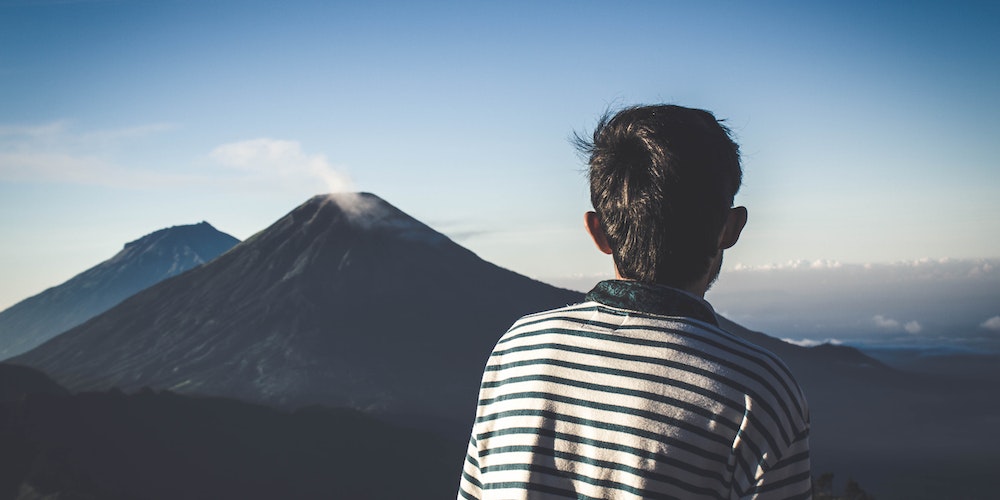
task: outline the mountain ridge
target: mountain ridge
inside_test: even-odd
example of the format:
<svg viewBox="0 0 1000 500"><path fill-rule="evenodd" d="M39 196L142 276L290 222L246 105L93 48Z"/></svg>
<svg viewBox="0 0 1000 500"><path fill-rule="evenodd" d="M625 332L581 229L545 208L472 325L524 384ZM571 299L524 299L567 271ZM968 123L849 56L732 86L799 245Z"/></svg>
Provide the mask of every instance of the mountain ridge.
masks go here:
<svg viewBox="0 0 1000 500"><path fill-rule="evenodd" d="M107 310L135 293L163 280L208 262L238 243L237 239L216 229L205 221L197 224L174 226L158 230L123 245L122 249L110 258L76 275L65 282L19 302L0 312L0 359L16 356L73 327Z"/></svg>
<svg viewBox="0 0 1000 500"><path fill-rule="evenodd" d="M104 390L115 386L127 391L147 386L193 394L218 395L289 408L312 404L349 407L384 414L460 422L463 430L473 413L482 366L497 338L521 315L578 301L581 293L558 289L491 264L373 194L361 193L350 196L314 196L271 225L211 262L138 293L103 314L10 361L38 368L72 390Z"/></svg>

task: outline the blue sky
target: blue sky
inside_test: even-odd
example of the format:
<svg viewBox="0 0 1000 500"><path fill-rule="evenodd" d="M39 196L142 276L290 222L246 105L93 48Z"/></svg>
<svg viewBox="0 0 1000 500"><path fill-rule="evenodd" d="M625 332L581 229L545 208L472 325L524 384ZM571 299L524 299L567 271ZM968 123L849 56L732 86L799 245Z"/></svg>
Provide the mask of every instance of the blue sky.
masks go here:
<svg viewBox="0 0 1000 500"><path fill-rule="evenodd" d="M1000 258L1000 174L995 145L1000 133L1000 3L865 2L551 2L59 1L0 0L0 309L58 283L114 254L126 242L163 227L206 221L242 239L264 228L307 198L333 188L371 191L497 264L548 281L610 272L610 261L593 249L582 229L582 213L589 208L583 164L566 140L575 131L588 132L605 108L637 103L668 102L710 109L732 127L744 152L745 185L737 201L750 207L750 223L741 242L727 256L727 266L755 267L796 260L865 263L935 258Z"/></svg>

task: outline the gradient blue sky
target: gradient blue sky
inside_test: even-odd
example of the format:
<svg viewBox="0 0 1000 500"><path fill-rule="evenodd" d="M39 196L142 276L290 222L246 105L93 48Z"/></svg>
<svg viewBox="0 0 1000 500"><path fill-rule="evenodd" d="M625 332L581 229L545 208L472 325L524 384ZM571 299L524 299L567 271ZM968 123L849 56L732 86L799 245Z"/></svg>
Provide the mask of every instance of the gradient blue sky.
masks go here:
<svg viewBox="0 0 1000 500"><path fill-rule="evenodd" d="M664 101L710 109L728 121L744 151L745 184L737 201L750 209L750 223L740 244L727 255L727 265L759 266L799 259L858 263L1000 256L1000 172L996 151L1000 132L1000 5L996 2L829 2L464 2L60 1L0 0L0 310L112 256L126 242L163 227L206 221L242 239L264 228L310 196L335 188L372 191L495 263L544 280L610 272L610 261L593 249L582 229L582 213L589 208L583 165L567 141L573 131L588 132L606 107Z"/></svg>

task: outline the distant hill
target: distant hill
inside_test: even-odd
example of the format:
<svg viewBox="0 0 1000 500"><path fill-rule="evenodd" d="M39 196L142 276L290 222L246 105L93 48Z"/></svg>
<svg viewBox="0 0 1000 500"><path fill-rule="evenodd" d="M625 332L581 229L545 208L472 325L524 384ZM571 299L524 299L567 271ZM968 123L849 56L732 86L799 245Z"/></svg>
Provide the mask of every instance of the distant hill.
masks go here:
<svg viewBox="0 0 1000 500"><path fill-rule="evenodd" d="M36 370L26 367L0 363L0 402L17 401L30 394L42 394L69 395L68 391L57 384L44 374Z"/></svg>
<svg viewBox="0 0 1000 500"><path fill-rule="evenodd" d="M991 499L996 497L993 476L1000 467L1000 454L988 432L1000 421L1000 399L996 398L997 377L971 377L953 366L933 373L923 373L892 368L852 347L826 344L808 348L791 344L759 332L752 331L723 318L722 328L772 351L785 361L801 385L808 401L812 425L810 438L814 476L831 471L843 480L854 478L878 499Z"/></svg>
<svg viewBox="0 0 1000 500"><path fill-rule="evenodd" d="M242 500L301 499L433 499L454 497L465 443L449 441L429 433L393 426L353 410L311 407L289 412L227 399L187 397L171 393L145 390L130 396L117 391L71 395L55 392L32 394L13 401L0 401L0 500L37 498L170 500L203 498ZM31 386L16 389L19 393L30 392ZM0 380L7 373L0 363Z"/></svg>
<svg viewBox="0 0 1000 500"><path fill-rule="evenodd" d="M359 409L443 428L454 435L467 433L474 413L477 390L487 356L498 338L520 315L580 301L582 294L546 285L487 262L372 194L315 196L267 228L210 263L138 293L107 312L10 361L40 369L71 390L105 390L114 386L129 392L147 386L191 394L222 396L287 408L318 404Z"/></svg>
<svg viewBox="0 0 1000 500"><path fill-rule="evenodd" d="M109 309L126 298L154 284L212 260L239 242L236 238L217 230L205 221L199 224L178 226L160 230L126 244L122 250L111 258L81 273L64 283L46 290L14 305L0 313L0 360L21 354Z"/></svg>

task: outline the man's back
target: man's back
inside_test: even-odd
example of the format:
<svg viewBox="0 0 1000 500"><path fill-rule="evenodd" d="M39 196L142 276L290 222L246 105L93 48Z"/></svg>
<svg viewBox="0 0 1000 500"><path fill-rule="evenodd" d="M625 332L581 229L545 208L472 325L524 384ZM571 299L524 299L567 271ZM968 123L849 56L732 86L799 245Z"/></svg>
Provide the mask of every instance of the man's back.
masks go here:
<svg viewBox="0 0 1000 500"><path fill-rule="evenodd" d="M498 343L485 369L478 410L459 494L460 498L751 498L809 498L808 411L800 391L786 367L772 354L719 329L711 307L693 296L669 287L625 281L601 282L581 304L521 318Z"/></svg>

